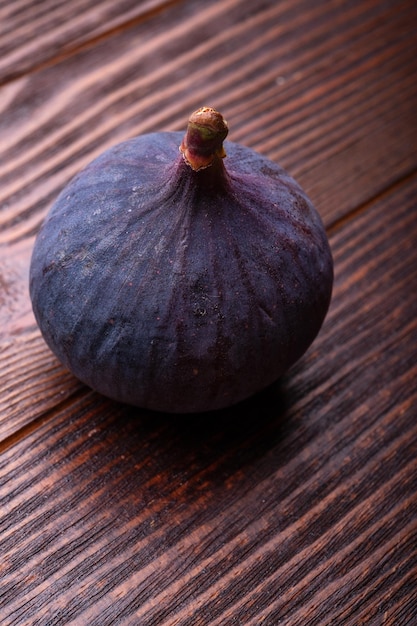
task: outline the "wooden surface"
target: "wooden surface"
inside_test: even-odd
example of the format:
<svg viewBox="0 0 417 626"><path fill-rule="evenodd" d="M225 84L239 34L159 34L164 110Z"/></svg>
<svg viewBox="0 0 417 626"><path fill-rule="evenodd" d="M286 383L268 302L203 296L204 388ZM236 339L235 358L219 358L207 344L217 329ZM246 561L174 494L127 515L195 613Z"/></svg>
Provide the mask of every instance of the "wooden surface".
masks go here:
<svg viewBox="0 0 417 626"><path fill-rule="evenodd" d="M404 0L280 0L94 1L0 1L0 612L2 625L55 626L233 626L413 626L417 620L417 3ZM28 267L35 234L55 197L72 175L106 147L147 130L182 130L190 113L203 104L217 107L230 123L230 139L251 146L283 165L303 186L324 218L335 260L335 285L331 308L320 335L307 353L280 382L241 405L215 414L174 418L116 404L87 389L60 366L43 342L32 315L27 286Z"/></svg>

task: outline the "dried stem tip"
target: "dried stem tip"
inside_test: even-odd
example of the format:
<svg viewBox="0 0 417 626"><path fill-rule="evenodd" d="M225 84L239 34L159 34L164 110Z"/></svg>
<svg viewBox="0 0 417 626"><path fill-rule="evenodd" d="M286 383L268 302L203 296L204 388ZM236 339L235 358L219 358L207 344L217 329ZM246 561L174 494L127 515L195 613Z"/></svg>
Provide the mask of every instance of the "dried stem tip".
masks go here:
<svg viewBox="0 0 417 626"><path fill-rule="evenodd" d="M180 149L187 164L195 171L206 168L212 165L215 160L226 156L223 146L223 142L228 133L228 126L222 115L214 109L210 107L202 107L192 114L189 120L187 130L179 149Z"/></svg>

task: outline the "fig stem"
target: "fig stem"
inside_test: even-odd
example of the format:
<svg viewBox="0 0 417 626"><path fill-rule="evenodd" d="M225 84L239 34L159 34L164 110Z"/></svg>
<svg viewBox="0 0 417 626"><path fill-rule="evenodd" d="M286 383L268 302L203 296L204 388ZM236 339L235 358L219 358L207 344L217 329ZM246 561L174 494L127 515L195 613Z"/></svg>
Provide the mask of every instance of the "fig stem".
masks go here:
<svg viewBox="0 0 417 626"><path fill-rule="evenodd" d="M185 161L195 172L209 167L218 159L224 158L226 154L223 146L223 142L228 133L228 126L222 115L212 107L202 107L196 111L190 116L186 132L179 149L183 156Z"/></svg>

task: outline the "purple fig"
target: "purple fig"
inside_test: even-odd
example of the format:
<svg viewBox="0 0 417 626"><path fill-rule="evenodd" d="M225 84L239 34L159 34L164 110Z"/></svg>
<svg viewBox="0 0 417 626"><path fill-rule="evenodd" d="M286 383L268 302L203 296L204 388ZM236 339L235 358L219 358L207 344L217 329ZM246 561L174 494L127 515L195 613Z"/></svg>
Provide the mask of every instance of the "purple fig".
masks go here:
<svg viewBox="0 0 417 626"><path fill-rule="evenodd" d="M30 292L35 317L47 344L63 364L87 385L110 398L140 407L175 413L200 412L222 408L239 402L276 381L307 350L319 332L330 304L333 279L333 264L329 244L320 216L300 186L279 166L247 147L225 140L229 128L221 115L213 109L205 106L191 116L186 133L168 132L145 134L108 149L76 176L60 194L36 237L30 268Z"/></svg>

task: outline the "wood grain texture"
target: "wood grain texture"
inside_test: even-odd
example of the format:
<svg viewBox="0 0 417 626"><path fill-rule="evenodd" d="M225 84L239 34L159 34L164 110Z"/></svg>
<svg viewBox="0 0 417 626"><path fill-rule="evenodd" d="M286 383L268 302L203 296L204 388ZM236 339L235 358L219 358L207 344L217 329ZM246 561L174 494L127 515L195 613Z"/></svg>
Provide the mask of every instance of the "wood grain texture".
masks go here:
<svg viewBox="0 0 417 626"><path fill-rule="evenodd" d="M247 0L161 2L22 2L0 2L0 371L0 613L2 626L233 626L414 626L417 621L417 121L416 3L406 0L251 2ZM174 418L126 407L102 398L74 379L54 358L42 340L32 315L27 286L29 261L35 233L57 193L82 166L108 146L141 132L183 128L190 112L202 104L216 105L230 121L230 139L249 145L284 165L308 191L326 222L335 261L335 287L329 314L315 344L282 380L247 402L215 414Z"/></svg>
<svg viewBox="0 0 417 626"><path fill-rule="evenodd" d="M29 2L20 0L12 2L5 2L0 4L0 85L24 75L72 54L83 46L91 46L95 41L106 37L121 28L127 28L156 14L175 2L167 0L143 0L139 3L131 0L123 0L116 3L104 0L98 3L87 0L74 0L70 3L60 0L37 0Z"/></svg>

